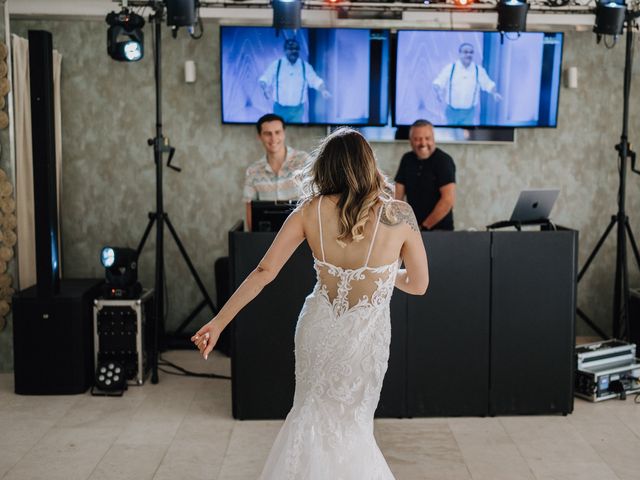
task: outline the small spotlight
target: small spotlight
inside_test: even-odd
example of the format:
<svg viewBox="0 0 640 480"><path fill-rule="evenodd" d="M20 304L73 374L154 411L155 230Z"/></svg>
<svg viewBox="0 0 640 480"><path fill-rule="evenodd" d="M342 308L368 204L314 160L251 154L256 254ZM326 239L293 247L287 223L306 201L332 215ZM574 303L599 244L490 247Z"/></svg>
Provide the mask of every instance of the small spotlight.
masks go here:
<svg viewBox="0 0 640 480"><path fill-rule="evenodd" d="M608 1L598 1L595 13L596 17L593 32L597 34L597 41L600 42L602 35L611 35L615 39L622 33L625 19L626 8L624 1L620 2Z"/></svg>
<svg viewBox="0 0 640 480"><path fill-rule="evenodd" d="M115 259L115 252L113 248L111 247L104 247L101 252L101 262L104 267L107 268L111 267L114 263Z"/></svg>
<svg viewBox="0 0 640 480"><path fill-rule="evenodd" d="M296 30L301 27L301 0L272 0L273 12L273 27L277 30L287 29Z"/></svg>
<svg viewBox="0 0 640 480"><path fill-rule="evenodd" d="M125 8L118 13L112 11L106 17L106 23L110 25L107 31L107 51L110 57L119 61L137 61L143 58L144 52L143 46L144 42L144 36L142 30L145 22L143 17Z"/></svg>
<svg viewBox="0 0 640 480"><path fill-rule="evenodd" d="M123 392L127 389L126 377L122 364L115 362L110 361L106 362L99 362L96 371L94 381L94 385L91 390L91 394L95 396L122 396Z"/></svg>
<svg viewBox="0 0 640 480"><path fill-rule="evenodd" d="M521 32L526 31L526 19L529 7L529 5L526 0L500 0L497 6L498 16L498 21L497 30L501 32Z"/></svg>
<svg viewBox="0 0 640 480"><path fill-rule="evenodd" d="M100 257L101 263L105 269L105 285L103 291L104 298L137 298L140 294L142 290L141 284L137 280L137 253L135 249L105 246L101 251Z"/></svg>
<svg viewBox="0 0 640 480"><path fill-rule="evenodd" d="M471 6L474 2L474 0L454 0L454 5L455 3L456 7L462 8L466 8Z"/></svg>

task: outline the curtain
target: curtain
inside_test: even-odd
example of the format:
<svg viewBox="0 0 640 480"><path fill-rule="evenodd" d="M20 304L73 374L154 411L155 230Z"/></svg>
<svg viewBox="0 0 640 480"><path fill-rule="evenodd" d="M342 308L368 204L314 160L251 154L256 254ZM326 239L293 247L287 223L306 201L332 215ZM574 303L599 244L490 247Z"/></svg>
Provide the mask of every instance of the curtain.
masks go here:
<svg viewBox="0 0 640 480"><path fill-rule="evenodd" d="M16 165L16 183L17 247L19 289L22 290L36 283L36 264L33 185L33 168L31 126L31 113L28 40L12 34L14 114ZM60 213L62 155L61 146L61 123L60 84L62 55L54 49L53 54L54 109L56 157L57 206Z"/></svg>

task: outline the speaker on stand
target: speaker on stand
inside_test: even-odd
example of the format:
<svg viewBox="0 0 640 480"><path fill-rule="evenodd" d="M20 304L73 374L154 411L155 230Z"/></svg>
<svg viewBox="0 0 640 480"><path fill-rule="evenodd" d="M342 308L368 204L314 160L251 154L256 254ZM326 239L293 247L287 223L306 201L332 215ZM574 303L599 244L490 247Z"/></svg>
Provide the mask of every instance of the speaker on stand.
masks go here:
<svg viewBox="0 0 640 480"><path fill-rule="evenodd" d="M103 281L94 279L60 280L60 266L56 176L52 39L50 32L30 30L28 35L31 103L34 189L34 212L37 284L15 294L13 298L15 392L19 394L64 394L81 393L87 390L93 381L92 303Z"/></svg>

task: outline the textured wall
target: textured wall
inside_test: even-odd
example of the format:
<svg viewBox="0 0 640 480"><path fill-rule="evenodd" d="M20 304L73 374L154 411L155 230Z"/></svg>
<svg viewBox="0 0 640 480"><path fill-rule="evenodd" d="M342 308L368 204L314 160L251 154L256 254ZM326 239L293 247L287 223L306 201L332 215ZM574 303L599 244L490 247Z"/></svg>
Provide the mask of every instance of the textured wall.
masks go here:
<svg viewBox="0 0 640 480"><path fill-rule="evenodd" d="M51 30L55 47L63 54L62 79L63 137L63 266L66 276L101 276L98 253L104 244L136 246L146 224L148 212L155 207L155 172L152 151L145 142L154 135L155 113L150 29L145 27L146 57L136 65L114 62L106 54L106 26L102 21L12 20L11 30L25 37L28 28ZM555 222L580 230L581 265L615 210L617 179L615 143L620 140L623 45L611 50L596 46L592 33L568 33L564 53L565 64L580 68L580 87L576 90L562 89L558 129L517 131L517 144L505 146L443 146L458 163L459 197L456 212L457 229L480 228L509 215L520 188L558 186L563 190L553 215ZM252 126L225 126L220 124L218 28L207 22L202 40L190 40L182 30L175 41L163 28L164 133L177 149L175 163L183 168L182 174L167 170L164 179L165 208L213 296L213 261L227 252L227 229L244 214L240 200L244 168L262 154ZM614 242L612 237L580 287L580 304L608 330ZM168 329L173 329L200 300L197 289L167 232L166 264L169 299ZM289 143L298 148L311 149L325 131L320 127L287 129ZM392 175L406 144L374 144L382 168ZM640 204L640 177L633 175L629 180L629 210L635 230L640 234L640 221L635 214ZM153 285L153 240L151 236L141 259L140 271L145 286ZM197 61L198 79L194 85L183 83L183 63L187 58ZM633 103L631 140L639 133L640 113L637 101ZM636 75L633 82L637 95L640 84ZM578 331L587 331L578 320ZM635 268L632 278L639 280Z"/></svg>

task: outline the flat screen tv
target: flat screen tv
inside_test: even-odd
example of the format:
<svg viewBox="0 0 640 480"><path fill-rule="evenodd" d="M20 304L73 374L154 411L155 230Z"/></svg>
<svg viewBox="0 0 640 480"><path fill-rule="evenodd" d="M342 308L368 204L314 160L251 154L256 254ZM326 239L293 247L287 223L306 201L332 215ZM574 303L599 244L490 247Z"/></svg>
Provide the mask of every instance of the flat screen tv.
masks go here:
<svg viewBox="0 0 640 480"><path fill-rule="evenodd" d="M438 127L556 127L562 59L563 34L527 32L519 36L503 35L497 32L463 31L416 31L404 30L398 32L396 58L395 124L405 126L421 118L429 120Z"/></svg>
<svg viewBox="0 0 640 480"><path fill-rule="evenodd" d="M304 28L295 32L282 30L277 35L275 29L268 27L222 26L220 37L221 53L222 123L254 123L265 113L278 113L290 124L351 125L382 125L386 123L388 111L389 32L384 30L331 28Z"/></svg>

